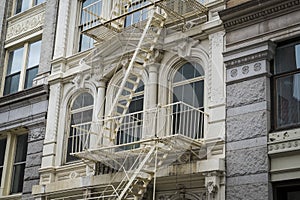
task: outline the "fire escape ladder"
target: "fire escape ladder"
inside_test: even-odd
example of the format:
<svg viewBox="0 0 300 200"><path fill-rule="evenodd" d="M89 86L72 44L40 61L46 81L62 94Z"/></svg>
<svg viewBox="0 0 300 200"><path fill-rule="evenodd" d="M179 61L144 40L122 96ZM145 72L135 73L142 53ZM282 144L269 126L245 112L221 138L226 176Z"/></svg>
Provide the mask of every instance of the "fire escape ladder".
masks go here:
<svg viewBox="0 0 300 200"><path fill-rule="evenodd" d="M143 71L147 65L148 61L151 57L165 23L165 17L158 13L154 8L148 19L147 23L142 34L137 47L134 52L129 64L126 70L124 77L114 98L114 100L110 110L108 113L108 118L112 118L118 116L122 116L126 114L132 99L135 92L138 87L141 80ZM111 142L115 143L115 139L119 128L123 121L123 117L119 117L117 121L111 120L106 121L103 126L102 133L103 137L109 138ZM110 135L109 137L104 133L109 133ZM112 131L112 123L114 127ZM111 131L104 131L109 130Z"/></svg>

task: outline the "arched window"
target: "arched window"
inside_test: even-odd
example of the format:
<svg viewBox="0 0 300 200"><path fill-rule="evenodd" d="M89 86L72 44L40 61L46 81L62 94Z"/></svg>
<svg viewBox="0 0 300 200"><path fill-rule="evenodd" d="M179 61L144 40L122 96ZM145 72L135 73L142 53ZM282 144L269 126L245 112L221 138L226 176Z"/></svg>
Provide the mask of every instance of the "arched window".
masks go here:
<svg viewBox="0 0 300 200"><path fill-rule="evenodd" d="M78 159L69 153L82 151L85 146L89 144L89 140L88 135L84 134L90 129L92 120L93 112L93 96L86 92L77 96L75 100L71 103L70 107L69 120L70 120L69 125L69 129L67 149L66 162L70 162L76 160ZM87 131L82 131L85 130Z"/></svg>
<svg viewBox="0 0 300 200"><path fill-rule="evenodd" d="M203 114L199 110L203 111L204 101L204 72L202 67L200 64L193 62L186 62L177 70L173 78L173 98L173 125L172 129L173 134L182 134L189 137L194 138L199 138L203 137L202 133L203 127Z"/></svg>
<svg viewBox="0 0 300 200"><path fill-rule="evenodd" d="M117 135L117 139L116 141L117 145L122 144L130 143L132 142L139 141L140 140L142 136L143 118L143 112L144 100L144 84L141 80L139 84L139 85L132 99L126 115L123 120L122 124L121 124ZM129 95L129 92L124 91L123 96ZM134 148L138 146L134 146L132 147L127 147L130 148ZM125 100L124 103L125 105Z"/></svg>

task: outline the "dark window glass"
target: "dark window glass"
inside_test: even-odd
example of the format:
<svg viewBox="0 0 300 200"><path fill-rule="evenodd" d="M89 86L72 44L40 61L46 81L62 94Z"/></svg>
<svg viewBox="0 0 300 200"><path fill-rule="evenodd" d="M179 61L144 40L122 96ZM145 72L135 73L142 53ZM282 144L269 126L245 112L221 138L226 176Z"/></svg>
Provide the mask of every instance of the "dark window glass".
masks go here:
<svg viewBox="0 0 300 200"><path fill-rule="evenodd" d="M47 0L35 0L34 5L37 5L42 3L46 1Z"/></svg>
<svg viewBox="0 0 300 200"><path fill-rule="evenodd" d="M276 51L275 66L274 75L274 98L273 102L275 103L274 119L274 123L275 129L280 128L285 128L292 127L300 125L300 43L293 43L283 46L279 46Z"/></svg>
<svg viewBox="0 0 300 200"><path fill-rule="evenodd" d="M17 142L16 151L13 168L13 172L11 188L11 194L18 193L22 192L24 179L24 174L26 161L27 149L27 144L28 136L27 134L25 135L21 135L17 137Z"/></svg>
<svg viewBox="0 0 300 200"><path fill-rule="evenodd" d="M25 84L24 87L25 89L28 88L32 87L34 78L35 78L38 72L38 67L34 67L36 68L27 69L26 72Z"/></svg>
<svg viewBox="0 0 300 200"><path fill-rule="evenodd" d="M274 199L277 200L299 200L300 194L300 188L299 181L285 181L285 182L278 185L277 188L275 185L275 195ZM298 184L295 183L298 182Z"/></svg>
<svg viewBox="0 0 300 200"><path fill-rule="evenodd" d="M201 65L200 65L196 63L186 63L177 71L173 80L174 83L190 79L202 76L204 76L204 73L202 68Z"/></svg>
<svg viewBox="0 0 300 200"><path fill-rule="evenodd" d="M19 85L20 73L16 73L18 74L11 75L6 77L5 81L4 94L5 95L11 94L17 92L18 90Z"/></svg>
<svg viewBox="0 0 300 200"><path fill-rule="evenodd" d="M4 160L5 154L6 144L7 140L5 139L1 139L0 142L0 186L1 184L2 174L3 170Z"/></svg>
<svg viewBox="0 0 300 200"><path fill-rule="evenodd" d="M139 10L131 14L126 16L125 21L125 27L127 27L131 25L135 24L146 19L147 19L147 14L148 10L149 9L145 8L141 10ZM145 0L135 0L137 1L133 1L128 7L128 12L136 10L148 4L149 4L149 2Z"/></svg>
<svg viewBox="0 0 300 200"><path fill-rule="evenodd" d="M17 14L26 10L30 7L30 4L31 0L17 0L16 3L16 11L15 13Z"/></svg>

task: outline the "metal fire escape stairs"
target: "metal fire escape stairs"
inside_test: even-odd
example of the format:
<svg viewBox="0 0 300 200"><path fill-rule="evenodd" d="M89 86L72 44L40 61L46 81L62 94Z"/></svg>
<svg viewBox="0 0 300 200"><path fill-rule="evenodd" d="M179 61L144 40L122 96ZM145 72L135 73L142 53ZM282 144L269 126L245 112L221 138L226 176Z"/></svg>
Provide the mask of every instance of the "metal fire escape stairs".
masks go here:
<svg viewBox="0 0 300 200"><path fill-rule="evenodd" d="M95 160L95 156L89 155L84 152L80 155L80 153L75 155L91 160L103 163L113 167L110 160L124 160L116 163L119 164L120 173L124 173L122 180L112 179L110 184L104 189L98 199L141 199L147 190L147 186L153 179L158 168L175 160L179 153L194 146L195 147L201 147L201 142L197 143L191 144L191 140L183 136L170 136L163 139L157 138L146 140L140 143L140 147L134 151L131 151L131 157L134 161L130 163L131 167L127 168L123 164L127 162L123 152L116 152L113 145L116 145L116 138L120 127L123 122L123 117L128 111L129 106L133 98L134 93L138 87L145 69L149 60L153 56L153 52L156 46L167 19L167 14L176 15L176 13L168 9L164 1L158 1L152 0L153 5L137 46L135 49L128 65L122 81L114 98L111 108L108 112L107 118L104 122L100 131L100 139L96 142L100 147L98 150L98 156ZM103 32L91 31L87 34L95 39L99 42L103 42L109 38L114 34L120 33L124 27L122 23L122 18L117 17L127 12L125 4L130 4L133 0L125 0L122 4L117 3L111 17L116 19L101 24ZM166 11L162 14L158 12L157 6ZM189 0L184 1L188 3L195 1ZM115 181L120 183L114 186Z"/></svg>

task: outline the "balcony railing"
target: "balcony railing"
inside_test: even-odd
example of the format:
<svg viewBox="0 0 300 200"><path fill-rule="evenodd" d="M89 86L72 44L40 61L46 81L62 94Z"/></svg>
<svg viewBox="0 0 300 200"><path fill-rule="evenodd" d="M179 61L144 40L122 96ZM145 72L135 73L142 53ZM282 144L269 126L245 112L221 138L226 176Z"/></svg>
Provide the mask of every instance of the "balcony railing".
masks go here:
<svg viewBox="0 0 300 200"><path fill-rule="evenodd" d="M95 149L101 147L110 146L114 145L119 146L118 150L126 150L140 147L138 142L148 138L159 137L165 137L173 135L181 135L196 140L204 137L208 115L202 111L202 109L195 108L183 102L179 102L156 108L128 114L122 116L107 118L98 122L94 122L72 126L72 131L71 135L72 141L72 153L75 154L88 149ZM117 125L122 117L122 122L116 134L115 144L112 144L108 139ZM109 125L107 131L101 131L103 124ZM101 136L100 133L104 133Z"/></svg>

